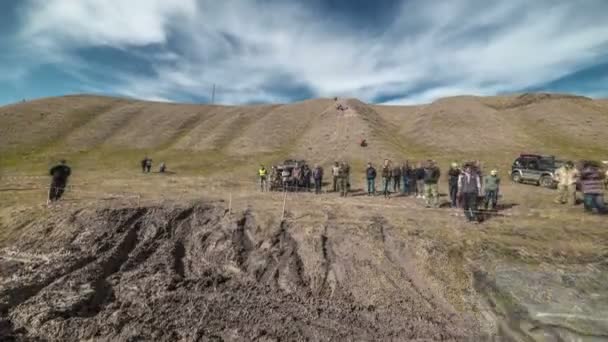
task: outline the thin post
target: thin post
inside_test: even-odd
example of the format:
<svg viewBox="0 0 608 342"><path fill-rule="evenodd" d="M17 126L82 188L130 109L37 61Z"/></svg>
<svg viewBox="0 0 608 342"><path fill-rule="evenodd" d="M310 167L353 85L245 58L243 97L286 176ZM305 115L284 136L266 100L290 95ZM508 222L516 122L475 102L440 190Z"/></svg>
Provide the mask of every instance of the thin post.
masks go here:
<svg viewBox="0 0 608 342"><path fill-rule="evenodd" d="M232 194L230 191L229 196L229 203L228 214L231 215L232 203Z"/></svg>
<svg viewBox="0 0 608 342"><path fill-rule="evenodd" d="M215 94L215 84L213 84L212 91L211 105L212 104L214 104Z"/></svg>
<svg viewBox="0 0 608 342"><path fill-rule="evenodd" d="M46 201L47 208L50 204L50 200L51 188L50 186L47 192L47 196Z"/></svg>
<svg viewBox="0 0 608 342"><path fill-rule="evenodd" d="M282 209L281 221L283 221L284 220L285 212L286 203L287 191L284 190L283 206Z"/></svg>

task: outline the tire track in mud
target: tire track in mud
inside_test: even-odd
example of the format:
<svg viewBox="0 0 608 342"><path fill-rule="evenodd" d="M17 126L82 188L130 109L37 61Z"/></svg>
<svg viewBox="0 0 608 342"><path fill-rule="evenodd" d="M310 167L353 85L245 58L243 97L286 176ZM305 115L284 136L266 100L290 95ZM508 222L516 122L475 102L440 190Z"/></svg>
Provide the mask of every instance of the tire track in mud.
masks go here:
<svg viewBox="0 0 608 342"><path fill-rule="evenodd" d="M459 339L460 335L452 331L451 323L403 316L400 305L376 308L360 304L346 291L333 292L339 286L348 290L348 284L339 284L334 273L334 263L349 261L336 255L333 238L339 223L329 209L325 211L325 221L310 243L302 240L299 224L283 221L272 231L260 229L252 212L247 211L235 218L219 206L198 206L182 208L137 208L101 211L73 222L79 229L69 230L80 237L68 240L81 245L78 250L85 257L88 250L97 253L87 265L75 270L67 269L62 277L18 305L8 305L6 311L11 321L0 321L0 325L10 324L9 328L0 327L0 334L15 335L18 330L26 337L70 341L94 338L121 341L139 339L160 341L221 339L228 340L351 340L355 339L372 340L430 338ZM309 267L310 260L319 260L321 266L315 269ZM311 282L311 274L319 274L318 283ZM33 276L45 270L31 270Z"/></svg>
<svg viewBox="0 0 608 342"><path fill-rule="evenodd" d="M409 259L413 259L413 253L407 251L405 243L398 244L396 239L391 234L394 227L390 225L386 219L380 216L375 216L371 218L372 222L371 227L379 231L385 257L390 263L394 265L401 275L401 278L407 282L413 291L429 305L432 310L436 310L444 312L450 312L451 316L455 314L448 304L440 300L436 295L425 289L428 288L418 274L415 267ZM403 253L408 254L410 255L403 255Z"/></svg>

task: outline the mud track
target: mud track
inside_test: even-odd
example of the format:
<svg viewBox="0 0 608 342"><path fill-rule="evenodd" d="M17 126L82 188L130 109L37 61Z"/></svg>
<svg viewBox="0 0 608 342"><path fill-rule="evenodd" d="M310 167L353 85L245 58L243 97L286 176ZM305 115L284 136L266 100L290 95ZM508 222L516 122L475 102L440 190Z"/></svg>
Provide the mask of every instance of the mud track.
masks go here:
<svg viewBox="0 0 608 342"><path fill-rule="evenodd" d="M0 340L33 341L208 341L379 340L420 341L471 340L476 331L471 319L453 311L443 300L428 290L423 277L414 268L406 245L395 234L395 229L379 217L372 218L372 224L353 226L337 222L329 213L316 224L281 223L274 227L260 227L253 212L230 216L222 206L206 205L167 208L155 207L79 211L66 219L35 223L32 229L40 231L30 239L0 254L1 277L0 290Z"/></svg>

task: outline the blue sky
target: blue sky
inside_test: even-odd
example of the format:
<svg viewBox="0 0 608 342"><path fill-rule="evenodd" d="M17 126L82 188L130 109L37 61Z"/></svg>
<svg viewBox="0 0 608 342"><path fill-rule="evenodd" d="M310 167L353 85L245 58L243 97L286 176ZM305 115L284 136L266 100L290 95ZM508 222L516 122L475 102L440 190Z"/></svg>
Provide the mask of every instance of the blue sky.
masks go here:
<svg viewBox="0 0 608 342"><path fill-rule="evenodd" d="M2 0L0 6L0 104L41 97L77 93L117 95L151 100L208 103L213 84L217 85L216 102L226 104L289 102L315 97L349 96L376 103L399 104L426 103L441 97L467 94L488 95L535 91L569 92L594 97L608 97L608 0L520 0L498 1L466 0L439 1L389 0L171 0Z"/></svg>

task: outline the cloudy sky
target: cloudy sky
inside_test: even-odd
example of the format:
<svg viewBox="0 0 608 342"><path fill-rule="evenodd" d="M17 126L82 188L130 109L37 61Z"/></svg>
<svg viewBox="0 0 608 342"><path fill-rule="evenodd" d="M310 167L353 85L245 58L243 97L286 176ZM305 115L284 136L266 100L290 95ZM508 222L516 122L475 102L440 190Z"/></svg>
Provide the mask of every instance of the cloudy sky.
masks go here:
<svg viewBox="0 0 608 342"><path fill-rule="evenodd" d="M370 102L394 104L425 103L440 97L465 94L484 95L531 91L569 92L595 97L608 97L608 0L520 0L498 1L476 0L426 1L402 0L99 0L1 0L0 8L0 104L39 97L76 93L95 93L164 101L209 102L213 85L217 85L216 102L225 104L287 102L314 97L350 96Z"/></svg>

